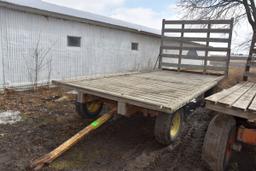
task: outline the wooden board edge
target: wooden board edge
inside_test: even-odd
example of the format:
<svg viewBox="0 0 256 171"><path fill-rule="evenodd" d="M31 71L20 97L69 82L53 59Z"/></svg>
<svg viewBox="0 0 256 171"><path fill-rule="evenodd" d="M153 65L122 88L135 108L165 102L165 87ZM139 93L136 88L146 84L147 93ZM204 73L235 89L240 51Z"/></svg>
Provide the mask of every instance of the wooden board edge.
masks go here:
<svg viewBox="0 0 256 171"><path fill-rule="evenodd" d="M245 111L241 109L232 107L218 103L216 104L210 101L207 101L206 99L206 105L205 107L210 110L224 114L225 114L237 117L246 119L251 120L256 120L256 112L249 111Z"/></svg>

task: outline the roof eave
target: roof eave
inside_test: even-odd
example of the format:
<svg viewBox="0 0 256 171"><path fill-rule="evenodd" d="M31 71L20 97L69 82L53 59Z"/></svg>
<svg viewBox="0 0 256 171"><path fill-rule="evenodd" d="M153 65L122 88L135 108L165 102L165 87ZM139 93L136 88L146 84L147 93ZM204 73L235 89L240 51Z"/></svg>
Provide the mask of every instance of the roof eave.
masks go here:
<svg viewBox="0 0 256 171"><path fill-rule="evenodd" d="M75 21L94 25L104 27L121 30L133 32L161 38L160 37L162 36L160 34L152 33L153 32L148 32L141 30L139 30L118 25L111 24L106 22L96 21L88 19L78 17L65 14L58 13L50 11L39 9L31 7L24 6L15 4L8 2L4 2L0 1L0 6L21 11L24 12L31 13L44 16L62 19L67 20Z"/></svg>

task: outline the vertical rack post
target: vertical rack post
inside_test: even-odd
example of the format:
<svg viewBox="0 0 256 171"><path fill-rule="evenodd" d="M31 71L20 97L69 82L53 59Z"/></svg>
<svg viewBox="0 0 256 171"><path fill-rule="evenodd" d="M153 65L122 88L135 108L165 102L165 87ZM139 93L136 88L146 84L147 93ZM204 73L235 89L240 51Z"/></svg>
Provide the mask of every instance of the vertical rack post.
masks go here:
<svg viewBox="0 0 256 171"><path fill-rule="evenodd" d="M250 67L252 64L253 53L255 53L255 49L254 49L256 41L256 34L254 31L252 38L250 49L249 55L247 59L245 70L243 78L244 81L247 81L248 80L248 76L250 71Z"/></svg>
<svg viewBox="0 0 256 171"><path fill-rule="evenodd" d="M206 74L207 69L207 65L208 59L207 60L208 56L208 54L209 50L208 52L209 44L210 32L211 26L210 19L209 22L207 26L207 30L208 28L207 32L206 45L206 47L204 59L204 67L203 74Z"/></svg>
<svg viewBox="0 0 256 171"><path fill-rule="evenodd" d="M159 58L159 64L158 68L161 69L162 67L162 60L163 48L162 49L164 38L165 34L164 36L165 24L165 19L162 20L162 24L161 39L160 51Z"/></svg>
<svg viewBox="0 0 256 171"><path fill-rule="evenodd" d="M181 66L182 53L183 49L182 51L183 47L183 41L182 41L180 41L180 46L178 47L180 47L179 51L178 66L178 72L180 72ZM184 31L185 25L184 22L182 25L181 36L180 35L181 39L182 40L182 39L184 36Z"/></svg>
<svg viewBox="0 0 256 171"><path fill-rule="evenodd" d="M226 67L225 76L227 77L228 76L229 68L230 61L231 47L232 36L233 26L234 18L232 18L231 21L230 25L229 38L228 45L227 56Z"/></svg>

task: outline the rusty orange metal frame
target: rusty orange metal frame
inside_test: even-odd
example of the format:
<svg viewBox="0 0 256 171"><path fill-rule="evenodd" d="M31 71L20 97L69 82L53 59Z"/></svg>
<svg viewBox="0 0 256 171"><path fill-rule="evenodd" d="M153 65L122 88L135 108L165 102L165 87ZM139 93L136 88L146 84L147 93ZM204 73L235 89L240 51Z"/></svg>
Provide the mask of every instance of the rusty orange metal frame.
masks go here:
<svg viewBox="0 0 256 171"><path fill-rule="evenodd" d="M256 145L256 129L240 128L238 128L237 139L238 140L244 143L252 145Z"/></svg>

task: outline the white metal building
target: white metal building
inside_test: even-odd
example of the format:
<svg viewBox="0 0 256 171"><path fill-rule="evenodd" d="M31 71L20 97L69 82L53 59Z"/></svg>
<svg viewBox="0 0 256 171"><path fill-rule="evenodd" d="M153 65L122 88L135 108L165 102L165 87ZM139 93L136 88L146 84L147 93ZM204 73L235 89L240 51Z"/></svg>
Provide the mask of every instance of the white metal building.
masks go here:
<svg viewBox="0 0 256 171"><path fill-rule="evenodd" d="M45 82L49 79L63 79L81 76L112 73L129 71L151 69L154 64L159 53L159 48L160 40L159 31L133 24L89 13L63 7L43 2L39 0L30 1L28 0L2 0L0 3L0 67L0 86L19 86L29 84L35 80L35 72L37 72L39 82ZM37 53L38 64L35 64L36 60L35 55Z"/></svg>
<svg viewBox="0 0 256 171"><path fill-rule="evenodd" d="M53 79L67 79L82 76L93 76L93 75L142 70L149 70L153 68L159 54L160 40L160 31L137 25L93 14L51 4L38 0L31 1L29 0L0 0L0 88L4 86L7 87L28 85L36 81L43 83Z"/></svg>

